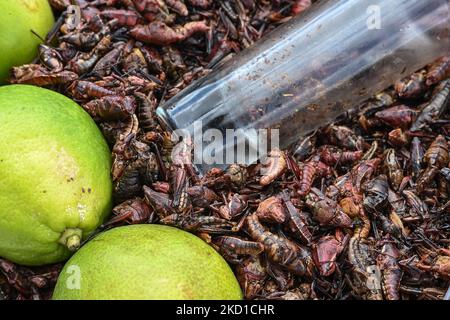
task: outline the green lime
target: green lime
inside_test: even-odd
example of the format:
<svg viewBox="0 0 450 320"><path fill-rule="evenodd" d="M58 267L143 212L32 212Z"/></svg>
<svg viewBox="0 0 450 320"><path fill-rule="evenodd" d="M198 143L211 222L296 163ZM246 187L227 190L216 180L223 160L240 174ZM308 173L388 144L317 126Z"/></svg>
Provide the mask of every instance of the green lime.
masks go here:
<svg viewBox="0 0 450 320"><path fill-rule="evenodd" d="M92 119L80 106L65 96L49 90L25 85L0 86L0 186L0 256L20 264L29 265L39 265L61 261L69 257L71 250L77 249L81 239L91 234L110 212L112 192L112 184L110 176L110 151L101 133Z"/></svg>
<svg viewBox="0 0 450 320"><path fill-rule="evenodd" d="M224 259L211 247L198 237L178 229L161 225L132 225L112 229L100 234L75 253L65 266L60 275L52 299L107 300L123 299L127 300L140 299L177 300L224 299L235 300L242 299L241 289L232 271Z"/></svg>
<svg viewBox="0 0 450 320"><path fill-rule="evenodd" d="M9 70L11 67L20 65L31 62L37 55L37 50L38 46L42 41L33 32L43 38L47 35L54 23L54 17L50 6L47 0L0 0L0 46L1 50L0 59L0 83L4 83L8 76Z"/></svg>

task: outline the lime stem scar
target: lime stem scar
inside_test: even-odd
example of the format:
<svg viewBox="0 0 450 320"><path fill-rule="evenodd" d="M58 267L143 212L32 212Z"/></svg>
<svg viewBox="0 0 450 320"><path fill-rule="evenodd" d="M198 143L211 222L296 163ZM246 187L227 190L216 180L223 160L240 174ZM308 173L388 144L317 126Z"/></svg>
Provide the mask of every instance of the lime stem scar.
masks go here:
<svg viewBox="0 0 450 320"><path fill-rule="evenodd" d="M78 250L81 244L82 232L82 230L77 228L69 228L64 231L59 240L59 243L65 246L68 250L73 252L74 251Z"/></svg>

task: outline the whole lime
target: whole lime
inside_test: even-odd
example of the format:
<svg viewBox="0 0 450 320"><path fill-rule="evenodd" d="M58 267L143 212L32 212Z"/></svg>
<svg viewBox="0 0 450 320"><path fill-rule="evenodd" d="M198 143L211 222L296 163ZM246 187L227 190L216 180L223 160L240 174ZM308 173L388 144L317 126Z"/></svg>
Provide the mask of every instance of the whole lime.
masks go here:
<svg viewBox="0 0 450 320"><path fill-rule="evenodd" d="M100 234L83 247L67 262L60 275L52 299L97 300L111 300L120 299L129 300L138 299L179 300L190 299L194 300L207 299L242 299L242 294L238 283L232 271L224 259L211 247L198 237L184 231L171 227L160 225L134 225L115 228Z"/></svg>
<svg viewBox="0 0 450 320"><path fill-rule="evenodd" d="M37 46L42 42L37 35L44 39L54 23L53 13L47 0L2 0L0 3L0 46L1 50L0 59L0 83L4 83L8 76L9 68L31 62L37 54Z"/></svg>
<svg viewBox="0 0 450 320"><path fill-rule="evenodd" d="M70 251L79 248L80 240L92 233L108 214L111 208L112 184L110 176L110 151L101 133L92 119L80 106L65 96L49 90L25 85L0 86L0 188L0 256L20 264L29 265L39 265L61 261L69 257Z"/></svg>

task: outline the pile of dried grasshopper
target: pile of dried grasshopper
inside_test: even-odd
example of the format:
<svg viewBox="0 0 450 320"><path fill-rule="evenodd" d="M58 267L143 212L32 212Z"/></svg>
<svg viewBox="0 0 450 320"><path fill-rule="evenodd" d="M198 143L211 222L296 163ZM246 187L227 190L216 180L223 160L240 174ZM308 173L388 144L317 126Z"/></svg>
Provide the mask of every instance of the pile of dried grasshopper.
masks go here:
<svg viewBox="0 0 450 320"><path fill-rule="evenodd" d="M234 269L246 299L442 299L450 281L450 187L449 148L450 117L447 109L450 91L450 57L445 57L394 85L333 124L300 141L295 152L272 150L261 175L262 163L247 167L232 165L226 170L213 169L203 177L198 176L192 166L171 156L174 144L157 122L154 112L159 103L172 97L194 80L205 75L221 61L251 45L267 32L309 7L312 1L229 0L225 1L197 0L75 0L52 0L52 4L60 17L34 64L14 68L10 81L48 87L69 96L81 104L100 126L112 149L115 208L111 220L102 225L101 230L129 223L161 223L178 227L196 234L218 250ZM49 299L61 266L25 268L0 259L0 299Z"/></svg>

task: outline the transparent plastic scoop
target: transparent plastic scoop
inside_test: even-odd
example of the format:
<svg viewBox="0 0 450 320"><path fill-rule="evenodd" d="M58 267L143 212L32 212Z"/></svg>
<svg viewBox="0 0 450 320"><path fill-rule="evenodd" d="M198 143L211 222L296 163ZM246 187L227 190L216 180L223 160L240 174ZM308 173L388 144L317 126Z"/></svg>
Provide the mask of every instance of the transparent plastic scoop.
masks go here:
<svg viewBox="0 0 450 320"><path fill-rule="evenodd" d="M170 129L187 129L191 134L204 132L209 129L216 129L225 133L226 129L243 129L244 134L252 129L279 129L279 143L282 148L287 147L308 133L332 121L341 114L423 66L450 52L450 17L448 0L338 0L317 3L303 15L298 16L268 35L254 46L242 52L159 107L157 113L162 123ZM194 143L194 151L197 167L203 171L222 164L202 161L206 152L211 152L210 148L200 148ZM227 164L225 152L235 148L235 143L223 140L223 163ZM258 139L249 134L248 141L250 151L258 149ZM253 152L246 159L245 163L253 163L260 155ZM201 121L202 129L194 128L195 121Z"/></svg>

